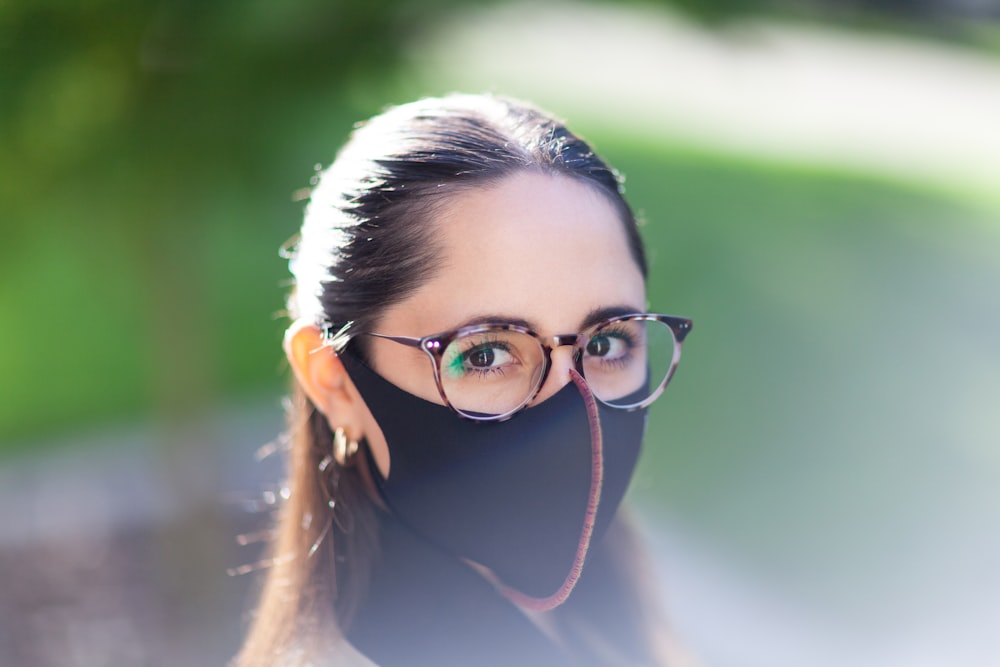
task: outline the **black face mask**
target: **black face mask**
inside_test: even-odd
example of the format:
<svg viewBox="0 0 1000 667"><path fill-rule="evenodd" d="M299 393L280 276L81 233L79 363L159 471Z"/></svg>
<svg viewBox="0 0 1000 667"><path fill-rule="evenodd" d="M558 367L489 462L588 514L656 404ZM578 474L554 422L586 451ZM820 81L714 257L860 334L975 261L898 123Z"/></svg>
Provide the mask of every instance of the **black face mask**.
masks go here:
<svg viewBox="0 0 1000 667"><path fill-rule="evenodd" d="M576 584L590 545L602 537L622 500L637 461L646 420L646 410L628 411L611 409L595 399L581 377L573 371L573 381L550 398L504 422L478 422L462 419L448 408L414 396L382 378L351 353L345 350L339 356L386 438L391 462L387 480L373 465L373 478L388 508L415 533L458 558L471 560L491 570L505 596L524 606L545 611L562 603Z"/></svg>

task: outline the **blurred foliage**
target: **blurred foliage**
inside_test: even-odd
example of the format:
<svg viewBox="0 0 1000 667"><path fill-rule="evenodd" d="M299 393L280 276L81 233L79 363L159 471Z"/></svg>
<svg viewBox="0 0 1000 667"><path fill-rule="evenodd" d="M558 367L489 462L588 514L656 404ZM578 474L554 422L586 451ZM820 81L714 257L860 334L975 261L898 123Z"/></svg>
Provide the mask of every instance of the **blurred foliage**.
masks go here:
<svg viewBox="0 0 1000 667"><path fill-rule="evenodd" d="M381 88L409 32L423 15L415 6L384 2L127 2L109 0L76 4L6 3L0 10L0 194L4 221L0 255L0 375L4 394L0 403L0 440L153 406L169 416L195 410L222 389L244 391L275 384L274 353L281 326L261 324L262 307L280 307L281 263L266 261L294 227L297 211L289 204L291 193L307 181L312 163L329 160L354 119L372 114L386 97Z"/></svg>
<svg viewBox="0 0 1000 667"><path fill-rule="evenodd" d="M0 5L0 444L0 448L25 438L115 416L151 410L166 418L202 410L219 396L273 390L283 381L277 350L283 323L263 323L269 312L280 309L285 271L275 249L296 227L300 213L290 196L308 181L313 163L328 163L353 122L412 92L395 69L415 36L460 4L457 0L418 2L323 0L216 2L94 0L80 3L10 2ZM783 192L794 181L802 198L838 178L710 168L701 156L685 155L672 167L688 194L722 188L746 198L732 208L711 209L720 200L684 195L685 217L722 226L741 224L732 214L755 210L778 229L799 229L801 211L773 201L773 187ZM886 201L879 186L851 181L830 205L848 218L902 217L914 204L904 196ZM679 194L656 187L643 193L642 173L660 173L613 139L600 145L619 156L636 200L653 212ZM723 16L749 7L729 1L680 3L705 16ZM700 252L726 252L690 238L692 259ZM751 3L757 9L778 5Z"/></svg>
<svg viewBox="0 0 1000 667"><path fill-rule="evenodd" d="M801 602L860 619L857 582L861 572L887 597L924 605L914 572L937 572L942 554L977 553L976 535L995 518L1000 432L995 403L1000 391L1000 310L996 294L1000 279L1000 211L975 207L913 186L832 171L774 166L640 144L635 139L607 137L598 145L626 173L629 198L643 209L652 256L651 307L691 317L695 324L675 380L654 408L634 491L659 512L714 532L714 538L760 568L761 581L778 581ZM868 622L887 622L873 611Z"/></svg>
<svg viewBox="0 0 1000 667"><path fill-rule="evenodd" d="M912 625L913 610L932 606L966 634L965 620L992 619L996 544L973 537L998 521L1000 340L1000 216L915 186L837 171L785 166L650 142L638 128L588 126L572 122L626 177L627 196L643 216L651 266L650 307L695 319L675 381L652 411L644 455L633 488L639 500L676 523L690 523L754 573L754 583L775 581L796 606L855 624L828 623L842 639L841 628L893 628L892 638L943 624ZM291 195L309 182L314 163L328 164L353 123L389 103L437 92L407 79L401 63L420 32L463 3L458 0L131 1L87 0L76 3L0 1L0 455L62 433L113 477L189 499L199 483L217 484L220 438L165 438L148 475L123 474L75 436L88 425L131 415L180 422L233 397L281 393L287 373L280 360L281 308L287 271L276 249L298 226L302 210ZM754 13L825 17L859 28L902 30L1000 48L996 23L962 23L948 7L995 7L995 3L828 2L676 0L675 5L711 24ZM132 553L112 546L109 572L176 601L212 590L222 566L199 551L229 532L200 510L197 525L175 528L152 548ZM57 486L82 506L106 495L79 494L74 470L54 483L38 472L39 499ZM170 614L229 638L222 615ZM129 625L110 615L115 644L129 649ZM68 617L64 576L53 591L60 623ZM253 435L236 435L254 447L273 436L252 419ZM23 515L41 517L52 504L19 501ZM938 594L964 586L988 604ZM80 577L113 600L89 564ZM760 627L740 618L732 645ZM753 593L752 604L769 616L774 598ZM86 549L60 549L59 556L90 562ZM119 613L143 621L151 617L131 602ZM713 643L728 615L711 621ZM202 559L213 564L201 575L189 569ZM143 646L158 633L136 630ZM15 604L16 618L39 624ZM49 513L66 522L66 506Z"/></svg>
<svg viewBox="0 0 1000 667"><path fill-rule="evenodd" d="M996 52L1000 51L1000 0L983 0L971 2L967 0L812 0L806 3L795 0L754 0L750 2L735 0L647 0L642 4L657 5L668 4L681 10L689 16L708 24L720 24L744 18L767 17L837 24L855 30L900 33L953 42L958 42Z"/></svg>

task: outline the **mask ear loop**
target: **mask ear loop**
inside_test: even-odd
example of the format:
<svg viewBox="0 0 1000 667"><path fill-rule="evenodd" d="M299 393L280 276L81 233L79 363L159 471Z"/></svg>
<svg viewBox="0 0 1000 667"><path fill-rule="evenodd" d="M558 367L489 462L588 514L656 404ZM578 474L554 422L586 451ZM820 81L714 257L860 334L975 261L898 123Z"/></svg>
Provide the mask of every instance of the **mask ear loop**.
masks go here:
<svg viewBox="0 0 1000 667"><path fill-rule="evenodd" d="M588 553L598 510L603 482L603 446L602 433L596 400L585 380L579 372L571 369L568 374L580 392L586 404L590 429L592 454L591 483L586 510L576 553L568 574L561 586L552 595L542 598L531 596L505 585L492 573L487 574L504 597L522 607L534 611L548 611L562 604L569 596L579 579Z"/></svg>

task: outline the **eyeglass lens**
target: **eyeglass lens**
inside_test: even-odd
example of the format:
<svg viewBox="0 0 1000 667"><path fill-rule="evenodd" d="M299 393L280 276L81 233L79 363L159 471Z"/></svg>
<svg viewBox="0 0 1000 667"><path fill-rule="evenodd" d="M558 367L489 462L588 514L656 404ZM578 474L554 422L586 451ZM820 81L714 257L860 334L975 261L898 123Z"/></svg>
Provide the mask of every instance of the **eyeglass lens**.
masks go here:
<svg viewBox="0 0 1000 667"><path fill-rule="evenodd" d="M536 390L543 371L545 352L539 340L528 334L516 331L491 330L462 335L448 344L441 358L440 379L445 395L456 410L476 416L499 415L508 413L522 405ZM673 332L666 324L653 320L621 320L591 332L588 340L581 342L583 375L595 396L606 403L618 407L630 407L641 403L659 388L671 368L675 349Z"/></svg>

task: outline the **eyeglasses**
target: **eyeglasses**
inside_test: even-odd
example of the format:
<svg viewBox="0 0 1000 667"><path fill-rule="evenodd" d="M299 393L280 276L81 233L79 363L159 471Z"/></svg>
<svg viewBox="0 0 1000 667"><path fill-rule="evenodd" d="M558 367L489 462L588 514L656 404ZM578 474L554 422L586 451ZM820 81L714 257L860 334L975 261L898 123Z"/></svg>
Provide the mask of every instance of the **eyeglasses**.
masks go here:
<svg viewBox="0 0 1000 667"><path fill-rule="evenodd" d="M557 347L572 346L575 366L597 399L613 408L632 410L647 407L661 394L669 382L680 359L682 343L692 327L692 321L685 318L656 314L628 314L604 320L579 333L543 337L528 328L513 324L479 324L418 338L371 333L364 334L423 350L431 361L438 390L445 404L463 417L478 421L502 421L510 418L533 400L543 385L551 366L551 353Z"/></svg>

